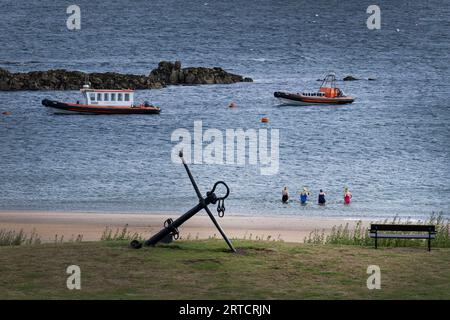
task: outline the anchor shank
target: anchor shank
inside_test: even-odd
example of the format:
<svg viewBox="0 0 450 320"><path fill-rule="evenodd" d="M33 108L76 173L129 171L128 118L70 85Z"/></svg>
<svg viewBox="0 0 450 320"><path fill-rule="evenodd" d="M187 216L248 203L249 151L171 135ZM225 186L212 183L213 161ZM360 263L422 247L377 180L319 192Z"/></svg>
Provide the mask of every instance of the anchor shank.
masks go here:
<svg viewBox="0 0 450 320"><path fill-rule="evenodd" d="M177 228L182 225L182 224L193 216L204 208L209 204L208 199L206 199L203 203L201 202L174 221L170 224L170 228L164 228L143 243L148 246L154 245L171 233L173 228Z"/></svg>

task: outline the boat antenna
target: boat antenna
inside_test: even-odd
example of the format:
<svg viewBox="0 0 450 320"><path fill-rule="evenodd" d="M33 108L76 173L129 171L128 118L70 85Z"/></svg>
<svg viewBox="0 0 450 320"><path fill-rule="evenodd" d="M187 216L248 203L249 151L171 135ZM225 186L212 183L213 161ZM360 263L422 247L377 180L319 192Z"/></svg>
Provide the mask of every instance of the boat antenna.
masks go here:
<svg viewBox="0 0 450 320"><path fill-rule="evenodd" d="M322 82L321 87L326 87L335 88L336 77L334 72L329 72L325 77Z"/></svg>

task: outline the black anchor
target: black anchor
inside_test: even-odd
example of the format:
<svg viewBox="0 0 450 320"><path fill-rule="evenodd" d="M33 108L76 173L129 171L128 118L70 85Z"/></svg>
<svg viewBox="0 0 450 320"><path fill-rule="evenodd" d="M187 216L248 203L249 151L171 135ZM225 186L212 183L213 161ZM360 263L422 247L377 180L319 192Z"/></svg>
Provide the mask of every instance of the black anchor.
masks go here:
<svg viewBox="0 0 450 320"><path fill-rule="evenodd" d="M189 219L203 209L204 209L228 245L232 252L237 252L208 207L209 204L217 204L217 210L219 217L223 217L225 212L224 200L229 196L230 190L226 183L222 181L216 181L211 191L206 192L206 197L203 197L183 157L183 152L180 150L179 155L199 200L198 204L174 221L170 218L165 221L164 228L143 243L145 246L154 246L160 241L169 242L173 239L177 240L179 236L178 227L180 226ZM215 191L219 185L223 185L226 190L226 194L221 197L216 196ZM142 243L137 240L134 240L130 243L131 247L138 249L142 247Z"/></svg>

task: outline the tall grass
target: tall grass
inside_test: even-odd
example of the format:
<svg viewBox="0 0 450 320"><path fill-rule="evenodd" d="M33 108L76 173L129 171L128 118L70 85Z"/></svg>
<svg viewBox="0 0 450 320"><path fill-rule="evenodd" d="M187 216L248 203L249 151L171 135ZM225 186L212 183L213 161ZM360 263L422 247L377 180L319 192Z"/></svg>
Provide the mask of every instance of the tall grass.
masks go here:
<svg viewBox="0 0 450 320"><path fill-rule="evenodd" d="M33 230L30 235L25 234L23 230L18 231L10 230L0 229L0 246L16 246L26 244L24 245L36 244L40 244L41 240L38 234Z"/></svg>
<svg viewBox="0 0 450 320"><path fill-rule="evenodd" d="M314 244L339 244L348 245L369 246L373 246L375 240L369 237L369 227L364 227L362 221L358 221L352 230L349 229L349 224L341 225L333 227L330 234L326 235L324 230L315 230L308 235L304 240L305 243ZM436 237L431 242L432 247L450 247L450 220L443 217L442 213L437 214L433 213L428 220L415 222L414 224L435 225L436 229ZM378 239L378 246L395 247L423 246L427 246L427 241L419 239L397 239ZM395 217L390 221L386 219L380 223L397 224L412 224L410 218L403 221L399 217Z"/></svg>
<svg viewBox="0 0 450 320"><path fill-rule="evenodd" d="M138 240L142 241L143 237L138 233L132 233L132 232L128 230L128 224L127 224L122 228L117 228L114 232L110 227L106 227L102 234L101 239L101 241L116 241L129 240L127 241L134 240Z"/></svg>

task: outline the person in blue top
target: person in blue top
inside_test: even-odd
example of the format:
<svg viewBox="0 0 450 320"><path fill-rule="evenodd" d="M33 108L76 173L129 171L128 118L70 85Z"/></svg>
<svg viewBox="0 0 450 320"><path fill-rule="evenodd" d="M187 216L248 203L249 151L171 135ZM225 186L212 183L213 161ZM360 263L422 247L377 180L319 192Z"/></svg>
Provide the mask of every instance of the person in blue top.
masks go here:
<svg viewBox="0 0 450 320"><path fill-rule="evenodd" d="M318 204L321 205L325 205L326 201L325 198L325 194L321 188L318 196Z"/></svg>
<svg viewBox="0 0 450 320"><path fill-rule="evenodd" d="M303 191L300 194L300 201L302 205L305 205L307 201L310 194L309 190L305 187L303 187Z"/></svg>

